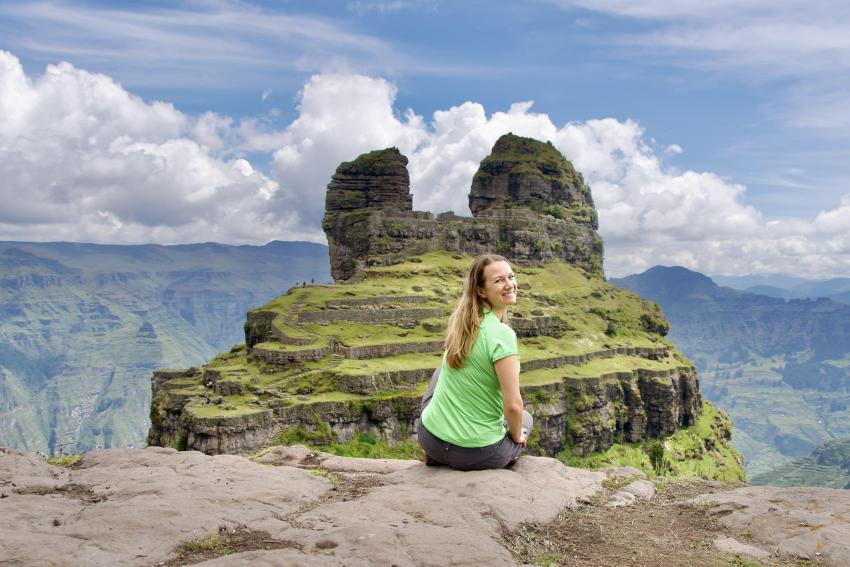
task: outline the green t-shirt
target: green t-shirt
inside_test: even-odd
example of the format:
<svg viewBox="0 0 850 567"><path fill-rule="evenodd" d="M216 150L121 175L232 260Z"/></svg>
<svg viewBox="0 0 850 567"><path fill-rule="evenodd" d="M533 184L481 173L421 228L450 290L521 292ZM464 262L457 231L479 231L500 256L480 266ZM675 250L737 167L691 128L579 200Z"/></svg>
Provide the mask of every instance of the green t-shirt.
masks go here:
<svg viewBox="0 0 850 567"><path fill-rule="evenodd" d="M503 323L489 310L485 310L479 331L469 356L461 368L453 369L443 360L440 377L432 399L422 413L422 423L434 435L442 440L461 447L482 447L496 443L505 436L503 399L498 378L493 364L505 356L518 355L517 339L514 331L507 325Z"/></svg>

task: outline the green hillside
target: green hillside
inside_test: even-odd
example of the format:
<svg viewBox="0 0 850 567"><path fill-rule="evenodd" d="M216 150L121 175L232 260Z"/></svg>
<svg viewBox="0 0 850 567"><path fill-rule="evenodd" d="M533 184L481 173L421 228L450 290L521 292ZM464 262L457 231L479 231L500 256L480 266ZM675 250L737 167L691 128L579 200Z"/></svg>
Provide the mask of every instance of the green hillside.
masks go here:
<svg viewBox="0 0 850 567"><path fill-rule="evenodd" d="M768 485L788 487L795 486L822 486L834 488L850 488L850 437L831 441L819 447L808 456L780 466L768 472L763 473L751 479L751 484L758 485Z"/></svg>
<svg viewBox="0 0 850 567"><path fill-rule="evenodd" d="M155 367L196 365L243 339L241 327L245 312L292 286L297 280L328 279L326 246L305 243L271 243L263 247L208 244L177 246L113 246L88 244L4 242L0 244L0 445L30 451L83 451L97 446L116 447L143 444L149 426L150 376Z"/></svg>
<svg viewBox="0 0 850 567"><path fill-rule="evenodd" d="M442 353L445 322L459 293L463 274L473 257L445 252L434 252L412 257L396 265L367 268L352 281L294 289L250 313L245 327L248 344L219 355L200 369L157 373L150 443L211 452L248 452L273 442L300 441L357 455L357 445L406 446L420 398ZM515 266L519 287L519 302L511 311L511 323L520 338L521 384L526 405L538 421L531 449L541 454L560 454L564 459L579 458L620 446L639 451L656 437L664 439L667 468L658 469L661 474L697 474L720 478L743 478L738 455L728 446L729 426L712 407L702 408L693 367L663 335L668 326L658 306L583 270L554 261L539 268ZM650 460L609 454L606 463L626 462L651 469Z"/></svg>

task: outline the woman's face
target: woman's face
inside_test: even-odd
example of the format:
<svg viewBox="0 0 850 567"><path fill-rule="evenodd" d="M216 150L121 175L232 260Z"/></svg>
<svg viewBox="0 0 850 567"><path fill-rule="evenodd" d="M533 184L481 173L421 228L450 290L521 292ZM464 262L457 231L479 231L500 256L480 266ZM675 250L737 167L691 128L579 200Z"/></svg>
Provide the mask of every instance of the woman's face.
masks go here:
<svg viewBox="0 0 850 567"><path fill-rule="evenodd" d="M517 286L515 276L509 264L504 261L498 261L487 265L484 269L484 287L478 287L478 296L487 301L493 310L500 310L517 303Z"/></svg>

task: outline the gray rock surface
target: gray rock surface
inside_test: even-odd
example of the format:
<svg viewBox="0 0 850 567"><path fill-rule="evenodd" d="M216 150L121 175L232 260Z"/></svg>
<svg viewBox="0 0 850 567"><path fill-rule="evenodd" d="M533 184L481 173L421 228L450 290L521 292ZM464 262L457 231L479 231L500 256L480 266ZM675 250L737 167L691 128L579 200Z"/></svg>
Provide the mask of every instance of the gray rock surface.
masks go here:
<svg viewBox="0 0 850 567"><path fill-rule="evenodd" d="M718 550L723 552L749 556L761 559L766 559L770 557L770 553L757 547L743 543L732 537L721 537L714 540L714 545Z"/></svg>
<svg viewBox="0 0 850 567"><path fill-rule="evenodd" d="M850 491L824 488L783 488L767 486L749 486L730 491L702 495L691 501L697 505L710 506L710 512L716 514L722 524L738 532L750 532L753 542L758 542L764 549L811 560L824 560L834 565L850 565Z"/></svg>
<svg viewBox="0 0 850 567"><path fill-rule="evenodd" d="M197 452L177 452L170 449L104 450L88 453L71 469L48 465L35 456L9 452L0 454L0 540L5 560L14 565L152 565L175 558L180 544L228 528L267 532L272 541L287 542L287 548L239 552L204 562L211 565L514 565L514 560L499 540L503 530L515 529L525 522L552 522L565 507L571 507L601 490L604 473L569 468L554 459L523 456L511 470L460 472L409 461L345 459L296 447L270 450L263 465L238 456L207 456Z"/></svg>
<svg viewBox="0 0 850 567"><path fill-rule="evenodd" d="M620 468L609 468L601 469L609 478L618 479L636 479L615 492L605 505L612 508L630 506L634 504L639 500L650 500L656 495L656 489L654 483L646 479L646 475L642 472L631 467L624 467Z"/></svg>
<svg viewBox="0 0 850 567"><path fill-rule="evenodd" d="M622 491L629 493L640 499L646 500L650 500L655 496L656 492L655 486L650 480L637 480L622 488Z"/></svg>
<svg viewBox="0 0 850 567"><path fill-rule="evenodd" d="M623 467L606 467L599 469L602 473L603 472L610 477L617 477L625 479L636 477L642 479L646 479L648 475L636 468L628 466Z"/></svg>
<svg viewBox="0 0 850 567"><path fill-rule="evenodd" d="M611 497L605 505L608 507L613 508L630 506L636 503L636 495L623 491L616 491Z"/></svg>

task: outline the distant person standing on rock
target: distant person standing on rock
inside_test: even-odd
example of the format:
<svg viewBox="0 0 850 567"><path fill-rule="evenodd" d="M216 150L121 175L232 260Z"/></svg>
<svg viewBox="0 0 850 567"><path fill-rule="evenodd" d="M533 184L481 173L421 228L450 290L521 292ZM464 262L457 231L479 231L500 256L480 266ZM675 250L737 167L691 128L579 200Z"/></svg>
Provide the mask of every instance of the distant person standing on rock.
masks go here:
<svg viewBox="0 0 850 567"><path fill-rule="evenodd" d="M475 470L503 468L514 463L526 445L533 421L531 416L524 408L519 386L519 372L518 347L515 332L506 324L508 307L517 303L517 285L515 275L504 257L489 254L477 257L466 274L460 299L449 320L445 352L441 367L436 370L422 402L423 409L418 429L418 439L426 454L426 463L430 465L446 465L459 470Z"/></svg>

